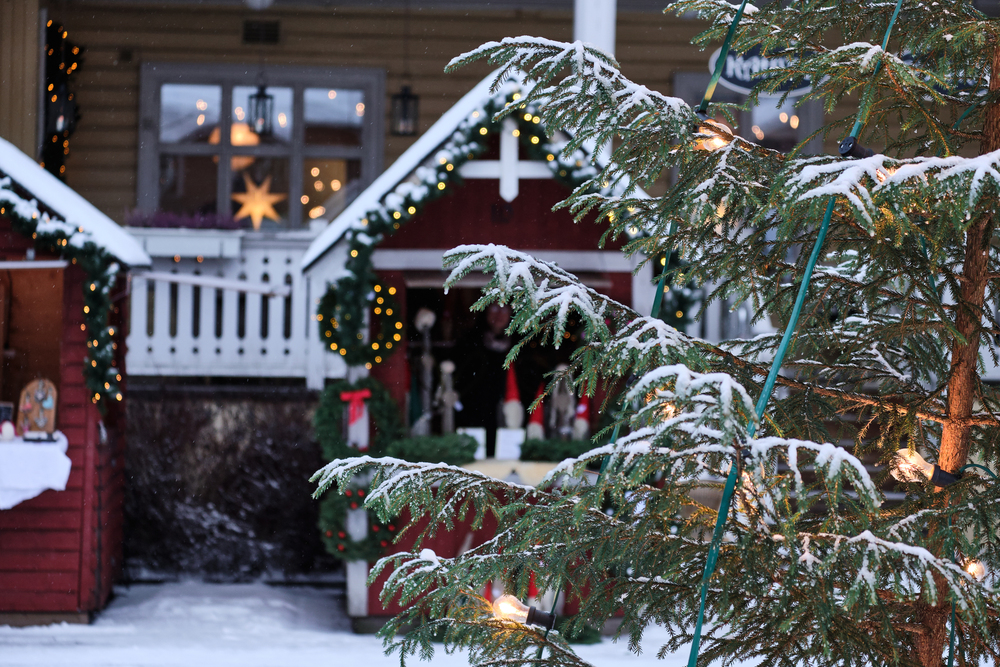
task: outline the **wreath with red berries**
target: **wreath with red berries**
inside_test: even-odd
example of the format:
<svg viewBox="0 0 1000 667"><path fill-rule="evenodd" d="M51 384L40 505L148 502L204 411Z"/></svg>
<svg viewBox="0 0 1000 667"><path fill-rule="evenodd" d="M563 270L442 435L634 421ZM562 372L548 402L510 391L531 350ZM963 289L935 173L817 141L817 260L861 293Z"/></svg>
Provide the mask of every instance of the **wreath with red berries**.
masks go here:
<svg viewBox="0 0 1000 667"><path fill-rule="evenodd" d="M364 499L370 491L368 487L353 486L340 493L333 489L328 492L320 505L319 518L319 528L327 551L335 557L347 561L361 560L371 562L381 558L385 550L394 540L398 527L395 523L381 523L373 512L367 512L369 529L364 539L355 541L347 533L345 523L348 511L363 508Z"/></svg>

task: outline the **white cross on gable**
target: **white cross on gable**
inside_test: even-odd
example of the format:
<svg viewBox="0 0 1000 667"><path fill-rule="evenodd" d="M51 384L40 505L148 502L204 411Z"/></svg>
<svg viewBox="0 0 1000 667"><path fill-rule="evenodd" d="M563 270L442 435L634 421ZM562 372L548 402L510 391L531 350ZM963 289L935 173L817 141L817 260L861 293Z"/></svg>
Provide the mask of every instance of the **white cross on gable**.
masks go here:
<svg viewBox="0 0 1000 667"><path fill-rule="evenodd" d="M519 148L517 134L517 122L511 118L507 118L503 121L500 139L500 160L475 160L466 163L459 168L459 174L466 179L499 179L500 196L507 202L511 202L518 196L520 179L553 179L553 173L546 164L536 161L521 161L518 157Z"/></svg>

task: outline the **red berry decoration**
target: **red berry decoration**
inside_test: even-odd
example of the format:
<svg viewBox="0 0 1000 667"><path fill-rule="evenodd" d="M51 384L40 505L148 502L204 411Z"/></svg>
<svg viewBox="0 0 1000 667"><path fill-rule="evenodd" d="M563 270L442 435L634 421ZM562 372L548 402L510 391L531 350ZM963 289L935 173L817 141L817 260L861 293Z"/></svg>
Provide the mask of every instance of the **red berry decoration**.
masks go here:
<svg viewBox="0 0 1000 667"><path fill-rule="evenodd" d="M379 526L375 525L374 524L371 528L373 532L379 532L380 529Z"/></svg>
<svg viewBox="0 0 1000 667"><path fill-rule="evenodd" d="M339 544L337 547L339 551L345 551L345 547L343 544Z"/></svg>
<svg viewBox="0 0 1000 667"><path fill-rule="evenodd" d="M325 536L328 538L332 537L333 534L332 531L328 530L325 532Z"/></svg>
<svg viewBox="0 0 1000 667"><path fill-rule="evenodd" d="M350 509L357 509L358 506L356 502L352 502L351 504L350 502Z"/></svg>
<svg viewBox="0 0 1000 667"><path fill-rule="evenodd" d="M364 490L359 489L358 492L359 499L360 497L364 497L365 493Z"/></svg>
<svg viewBox="0 0 1000 667"><path fill-rule="evenodd" d="M391 533L392 532L396 530L395 526L391 524L388 525L388 529Z"/></svg>
<svg viewBox="0 0 1000 667"><path fill-rule="evenodd" d="M351 497L353 492L349 489L345 491L344 495L347 497Z"/></svg>
<svg viewBox="0 0 1000 667"><path fill-rule="evenodd" d="M338 536L340 539L344 539L346 537L346 533L344 531L340 531L339 533L338 531Z"/></svg>
<svg viewBox="0 0 1000 667"><path fill-rule="evenodd" d="M386 540L382 540L379 544L383 547L387 547L388 546L388 542Z"/></svg>

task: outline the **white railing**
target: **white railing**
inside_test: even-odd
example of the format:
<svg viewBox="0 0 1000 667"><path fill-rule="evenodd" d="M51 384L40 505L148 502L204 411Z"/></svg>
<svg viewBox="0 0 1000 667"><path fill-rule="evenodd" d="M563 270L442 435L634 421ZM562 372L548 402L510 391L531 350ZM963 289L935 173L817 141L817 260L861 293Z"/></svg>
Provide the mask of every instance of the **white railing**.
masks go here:
<svg viewBox="0 0 1000 667"><path fill-rule="evenodd" d="M322 349L314 316L316 302L333 276L303 276L299 268L301 257L316 233L308 231L257 233L239 231L131 228L153 258L152 270L135 272L131 281L130 329L127 341L127 369L132 376L180 376L305 378L311 388L320 388L327 377L343 377L346 371L343 361Z"/></svg>
<svg viewBox="0 0 1000 667"><path fill-rule="evenodd" d="M336 256L322 263L306 277L299 270L301 258L317 231L258 233L239 231L129 228L153 259L153 269L136 271L131 280L130 328L127 340L127 370L132 376L304 378L309 388L322 388L325 379L345 377L347 368L339 356L328 353L320 342L315 314L316 303L344 265L346 243L329 251ZM748 338L772 329L766 320L750 327L748 308L717 301L708 308L701 321L689 325L687 333L713 341L728 338ZM645 312L652 298L649 277L644 273L633 280L634 307ZM984 347L984 381L1000 381L1000 370ZM433 253L426 267L419 263L422 251L407 251L406 260L423 268L440 268L440 253ZM400 251L380 251L375 257L377 269L382 263L399 269ZM610 270L631 270L631 265L615 266Z"/></svg>

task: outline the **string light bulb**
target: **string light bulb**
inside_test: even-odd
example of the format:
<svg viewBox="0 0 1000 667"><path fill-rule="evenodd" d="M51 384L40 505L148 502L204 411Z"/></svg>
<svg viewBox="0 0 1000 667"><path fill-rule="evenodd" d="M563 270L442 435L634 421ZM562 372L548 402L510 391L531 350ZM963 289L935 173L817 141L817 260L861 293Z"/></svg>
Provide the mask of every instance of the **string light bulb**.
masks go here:
<svg viewBox="0 0 1000 667"><path fill-rule="evenodd" d="M696 143L696 148L700 150L713 151L721 148L729 144L732 140L732 131L725 124L706 119L698 126L697 131L698 139Z"/></svg>
<svg viewBox="0 0 1000 667"><path fill-rule="evenodd" d="M906 449L899 449L894 458L891 466L890 473L898 482L918 482L929 481L939 487L949 486L957 482L961 477L947 472L942 469L936 464L930 464L918 453L914 450Z"/></svg>
<svg viewBox="0 0 1000 667"><path fill-rule="evenodd" d="M899 482L921 482L930 479L933 473L933 466L925 461L919 453L906 449L897 450L891 469L891 476Z"/></svg>
<svg viewBox="0 0 1000 667"><path fill-rule="evenodd" d="M987 573L985 565L980 561L973 559L969 559L965 564L963 569L971 576L978 581L980 581L984 579Z"/></svg>
<svg viewBox="0 0 1000 667"><path fill-rule="evenodd" d="M525 625L534 625L551 630L554 626L556 618L555 614L541 611L534 607L529 607L512 595L506 594L494 601L493 606L494 617L498 620L513 622Z"/></svg>

